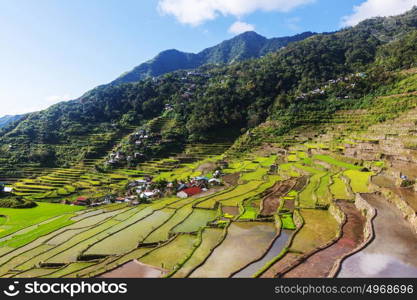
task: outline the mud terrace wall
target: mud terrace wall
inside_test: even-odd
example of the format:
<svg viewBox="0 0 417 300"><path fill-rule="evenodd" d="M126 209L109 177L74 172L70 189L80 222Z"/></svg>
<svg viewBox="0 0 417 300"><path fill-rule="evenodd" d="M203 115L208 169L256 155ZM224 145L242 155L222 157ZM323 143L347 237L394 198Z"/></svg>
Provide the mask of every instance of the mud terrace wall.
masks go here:
<svg viewBox="0 0 417 300"><path fill-rule="evenodd" d="M355 203L356 208L362 212L365 217L366 217L367 221L366 225L364 229L364 240L366 241L372 239L374 234L373 226L372 221L373 219L376 215L376 211L365 199L364 200L360 194L356 194ZM361 249L363 247L359 248L357 249Z"/></svg>
<svg viewBox="0 0 417 300"><path fill-rule="evenodd" d="M376 215L376 211L367 201L362 198L360 194L356 194L355 203L356 208L361 211L366 218L366 223L364 229L364 239L362 243L355 249L349 253L337 260L334 265L328 277L332 278L337 276L341 268L341 266L344 260L360 251L368 245L374 238L373 221Z"/></svg>
<svg viewBox="0 0 417 300"><path fill-rule="evenodd" d="M373 191L377 191L387 199L387 201L391 203L396 206L404 217L412 226L415 232L417 233L417 214L413 208L400 196L390 190L390 189L378 186L370 180L370 187ZM388 173L394 178L398 178L395 183L399 187L402 181L399 177L400 177L400 171L393 171L391 168ZM417 184L413 186L415 191L417 188Z"/></svg>
<svg viewBox="0 0 417 300"><path fill-rule="evenodd" d="M304 221L299 211L296 209L295 211L294 209L293 216L293 220L297 228L298 229L299 229L303 226L304 222Z"/></svg>
<svg viewBox="0 0 417 300"><path fill-rule="evenodd" d="M411 224L415 232L417 233L417 215L413 208L410 207L407 202L400 197L400 196L386 188L380 188L380 193L391 203L397 207L406 220L407 221Z"/></svg>
<svg viewBox="0 0 417 300"><path fill-rule="evenodd" d="M344 213L339 207L338 205L333 202L332 202L329 207L329 212L336 220L341 226L343 226L346 220L346 217Z"/></svg>

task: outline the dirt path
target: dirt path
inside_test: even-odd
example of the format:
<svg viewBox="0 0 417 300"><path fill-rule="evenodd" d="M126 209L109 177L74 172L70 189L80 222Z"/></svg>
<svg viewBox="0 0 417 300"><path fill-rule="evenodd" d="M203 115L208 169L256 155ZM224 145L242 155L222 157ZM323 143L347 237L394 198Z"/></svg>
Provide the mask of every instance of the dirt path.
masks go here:
<svg viewBox="0 0 417 300"><path fill-rule="evenodd" d="M272 190L263 200L262 210L260 214L263 216L270 216L276 213L279 206L281 197L285 195L293 188L296 183L296 179L290 179L290 180L279 182L274 186Z"/></svg>
<svg viewBox="0 0 417 300"><path fill-rule="evenodd" d="M375 237L369 246L361 251L345 260L338 277L417 277L417 261L416 257L417 249L417 236L412 230L411 226L403 218L398 210L384 198L376 194L365 194L361 196L376 209L377 215L374 221L374 227Z"/></svg>
<svg viewBox="0 0 417 300"><path fill-rule="evenodd" d="M333 245L317 253L310 257L304 262L288 272L284 274L283 278L300 278L304 277L313 278L317 278L328 277L334 265L336 260L346 255L356 248L363 240L363 232L366 220L362 215L361 212L356 209L354 204L344 201L339 201L337 205L342 209L346 216L346 222L343 229L341 238Z"/></svg>

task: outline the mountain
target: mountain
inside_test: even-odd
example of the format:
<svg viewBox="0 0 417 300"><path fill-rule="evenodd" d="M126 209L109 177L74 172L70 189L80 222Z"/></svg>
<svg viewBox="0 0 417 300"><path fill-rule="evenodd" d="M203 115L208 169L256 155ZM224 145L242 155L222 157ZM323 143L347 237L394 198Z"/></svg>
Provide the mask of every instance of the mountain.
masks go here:
<svg viewBox="0 0 417 300"><path fill-rule="evenodd" d="M2 128L13 122L20 120L22 117L21 115L17 115L11 116L12 115L7 115L0 118L0 128Z"/></svg>
<svg viewBox="0 0 417 300"><path fill-rule="evenodd" d="M204 50L197 54L182 52L174 49L165 51L158 54L155 58L136 67L131 71L124 74L110 84L116 84L134 82L145 79L149 77L155 77L178 70L194 69L207 64L228 64L253 58L258 58L267 54L278 50L288 45L289 43L303 40L316 34L308 31L294 36L268 39L254 32L246 32L213 47Z"/></svg>
<svg viewBox="0 0 417 300"><path fill-rule="evenodd" d="M347 28L331 34L319 34L288 45L283 49L255 59L246 60L229 65L215 65L201 67L192 72L178 70L159 77L130 83L109 85L96 88L77 100L58 104L46 110L28 115L24 120L0 130L0 158L11 163L38 163L49 166L69 166L83 159L103 157L130 132L142 126L148 126L155 129L153 148L145 152L125 140L119 146L128 153L147 154L150 158L163 152L171 153L185 143L210 142L229 132L231 142L240 134L274 122L279 125L269 131L278 137L303 124L314 124L330 118L338 111L359 107L368 107L376 95L384 95L392 89L392 85L403 79L401 71L417 67L417 8L389 20L392 26L386 27L387 18L376 18L365 21L352 28ZM214 57L215 48L204 52L209 57ZM249 33L243 36L245 41L248 36L262 40L259 36ZM329 89L329 81L338 83ZM378 118L387 118L385 110ZM12 145L13 151L6 152L8 145ZM252 51L259 52L260 46Z"/></svg>

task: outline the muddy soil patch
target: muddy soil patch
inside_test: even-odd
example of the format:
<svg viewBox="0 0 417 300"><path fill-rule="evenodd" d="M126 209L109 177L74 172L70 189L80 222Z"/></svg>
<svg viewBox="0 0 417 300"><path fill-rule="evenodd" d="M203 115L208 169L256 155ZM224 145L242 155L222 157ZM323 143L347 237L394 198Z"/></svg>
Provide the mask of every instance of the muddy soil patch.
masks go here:
<svg viewBox="0 0 417 300"><path fill-rule="evenodd" d="M294 186L297 182L293 179L285 181L279 182L273 187L268 195L263 199L263 203L262 207L261 216L270 216L276 213L280 203L281 198L287 194Z"/></svg>
<svg viewBox="0 0 417 300"><path fill-rule="evenodd" d="M222 177L223 181L228 185L233 186L237 185L240 178L240 173L231 173L233 174L228 174Z"/></svg>
<svg viewBox="0 0 417 300"><path fill-rule="evenodd" d="M239 209L239 207L229 206L222 206L222 210L223 214L227 214L231 215L236 216L240 214Z"/></svg>
<svg viewBox="0 0 417 300"><path fill-rule="evenodd" d="M302 209L300 212L304 220L304 225L295 236L290 249L297 252L306 254L326 244L336 237L338 229L340 225L328 211L322 210Z"/></svg>
<svg viewBox="0 0 417 300"><path fill-rule="evenodd" d="M309 176L302 176L297 179L297 182L293 188L294 190L298 192L302 191L305 187L308 181Z"/></svg>
<svg viewBox="0 0 417 300"><path fill-rule="evenodd" d="M406 202L410 205L410 207L417 211L417 192L415 191L411 188L403 188L396 186L394 180L390 177L382 173L382 174L372 177L372 183L380 187L383 187L389 189L400 197Z"/></svg>

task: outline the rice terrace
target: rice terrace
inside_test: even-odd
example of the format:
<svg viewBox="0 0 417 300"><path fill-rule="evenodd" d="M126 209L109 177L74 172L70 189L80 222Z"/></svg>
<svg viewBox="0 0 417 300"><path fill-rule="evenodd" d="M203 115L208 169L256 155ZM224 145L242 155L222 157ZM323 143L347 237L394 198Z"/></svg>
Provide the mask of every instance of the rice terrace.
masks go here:
<svg viewBox="0 0 417 300"><path fill-rule="evenodd" d="M150 173L140 169L117 169L111 172L97 173L88 168L56 169L33 179L22 179L6 186L13 187L13 194L37 202L37 207L23 209L1 208L0 273L2 277L120 277L290 277L297 276L326 277L346 274L357 276L358 268L368 275L377 275L366 272L366 260L356 262L355 258L378 241L378 227L375 222L385 222L375 217L375 206L367 200L369 195L382 201L398 212L396 225L409 235L407 239L395 241L404 243L403 249L412 252L416 248L414 202L408 202L401 195L402 188L396 187L393 174L408 170L395 168L394 160L364 160L342 155L355 148L358 156L363 145L383 147L385 140L381 143L360 139L359 132L354 132L354 137L345 137L342 141L322 135L309 141L282 148L278 142L269 142L253 153L236 160L226 160L227 154L193 157L194 163L179 163L169 171L165 168L158 169L164 162L157 160L146 164L146 168L154 167ZM104 199L109 188L124 193L126 187L145 182L151 175L154 182L165 180L184 182L189 178L195 178L195 184L210 182L200 193L184 198L175 195L158 197L146 201L124 195L103 203L95 202L88 207L68 204L84 199ZM401 254L396 258L399 268L411 275L417 274L416 262ZM368 255L388 255L385 237L377 251ZM392 185L378 187L381 176ZM53 203L48 199L60 199L63 204ZM403 218L401 212L410 222L397 223ZM371 127L375 135L381 125ZM235 182L227 182L229 177L236 178ZM350 263L360 264L353 269ZM374 192L381 189L385 192Z"/></svg>
<svg viewBox="0 0 417 300"><path fill-rule="evenodd" d="M111 83L91 90L78 99L59 103L41 111L6 119L0 125L0 278L322 278L417 277L417 21L417 7L399 16L373 18L335 32L320 34L310 32L280 39L268 39L249 31L195 55L170 49Z"/></svg>

